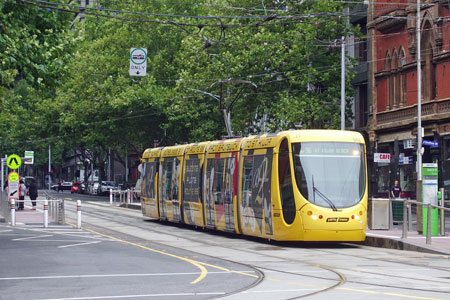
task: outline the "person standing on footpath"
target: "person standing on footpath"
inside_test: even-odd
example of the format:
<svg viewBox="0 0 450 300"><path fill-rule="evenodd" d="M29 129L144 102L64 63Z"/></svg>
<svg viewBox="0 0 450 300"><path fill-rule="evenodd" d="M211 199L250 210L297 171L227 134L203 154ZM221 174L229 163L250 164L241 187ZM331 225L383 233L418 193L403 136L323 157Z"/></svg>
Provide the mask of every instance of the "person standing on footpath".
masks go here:
<svg viewBox="0 0 450 300"><path fill-rule="evenodd" d="M35 210L36 210L36 201L38 194L38 192L35 178L32 178L31 182L29 186L29 196L32 203L32 209Z"/></svg>
<svg viewBox="0 0 450 300"><path fill-rule="evenodd" d="M18 209L20 210L24 210L24 198L27 193L27 189L25 184L24 184L23 180L20 180L19 183L20 183L19 188L19 200Z"/></svg>
<svg viewBox="0 0 450 300"><path fill-rule="evenodd" d="M399 184L399 181L397 180L395 180L394 185L391 190L391 197L394 198L400 198L402 190Z"/></svg>

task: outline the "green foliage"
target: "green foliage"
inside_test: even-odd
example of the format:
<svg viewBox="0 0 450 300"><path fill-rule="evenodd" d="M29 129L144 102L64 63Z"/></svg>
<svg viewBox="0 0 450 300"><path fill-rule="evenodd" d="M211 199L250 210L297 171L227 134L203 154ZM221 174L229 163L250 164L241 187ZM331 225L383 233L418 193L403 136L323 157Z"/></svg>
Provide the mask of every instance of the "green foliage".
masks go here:
<svg viewBox="0 0 450 300"><path fill-rule="evenodd" d="M238 15L251 18L194 19L96 11L112 18L86 15L84 24L75 19L74 30L69 31L75 15L7 1L0 3L0 59L1 63L0 84L1 116L0 123L2 152L33 146L44 154L50 142L60 154L64 149L78 153L83 161L86 150L90 150L98 168L104 165L108 149L112 149L117 158L134 151L139 155L157 140L163 145L218 139L227 134L224 124L224 113L230 113L232 130L245 134L291 128L299 124L306 128L335 128L339 126L340 80L340 46L334 42L353 29L345 27L345 20L335 15L343 10L342 3L335 1L264 1L264 8L259 0L197 1L124 1L114 0L102 3L103 8L133 12L199 16ZM130 47L148 48L147 76L137 77L128 75ZM347 84L352 79L351 71L347 72ZM38 161L45 162L45 155L38 156ZM205 25L221 25L212 28ZM185 26L180 23L198 25ZM347 115L351 117L349 105Z"/></svg>

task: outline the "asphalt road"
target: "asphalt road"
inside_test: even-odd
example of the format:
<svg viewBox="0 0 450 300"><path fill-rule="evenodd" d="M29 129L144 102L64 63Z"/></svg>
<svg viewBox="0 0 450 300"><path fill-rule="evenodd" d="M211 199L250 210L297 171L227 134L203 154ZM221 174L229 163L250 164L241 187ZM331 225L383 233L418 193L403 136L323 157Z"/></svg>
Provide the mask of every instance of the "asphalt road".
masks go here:
<svg viewBox="0 0 450 300"><path fill-rule="evenodd" d="M59 246L69 245L67 241L47 242L45 237L32 238L28 243L8 235L22 231L5 226L0 228L1 266L9 262L23 260L16 269L2 268L0 275L0 294L7 299L207 299L215 298L272 300L305 298L310 299L418 299L433 300L450 299L450 260L447 256L369 247L355 244L337 243L278 243L203 230L143 218L140 211L109 206L108 197L93 197L76 195L75 200L83 197L82 216L83 233L101 243L85 244L77 239L72 243L81 245L50 250ZM70 201L71 195L66 193L66 216L69 223L75 223L76 212L75 201ZM43 271L39 271L35 265L35 251L46 256ZM67 278L27 279L23 277L55 276L71 276ZM19 293L24 287L32 289L27 297L19 298ZM33 239L40 240L42 244L33 244ZM45 290L48 294L37 294ZM88 266L81 267L86 261ZM35 284L28 287L28 282Z"/></svg>

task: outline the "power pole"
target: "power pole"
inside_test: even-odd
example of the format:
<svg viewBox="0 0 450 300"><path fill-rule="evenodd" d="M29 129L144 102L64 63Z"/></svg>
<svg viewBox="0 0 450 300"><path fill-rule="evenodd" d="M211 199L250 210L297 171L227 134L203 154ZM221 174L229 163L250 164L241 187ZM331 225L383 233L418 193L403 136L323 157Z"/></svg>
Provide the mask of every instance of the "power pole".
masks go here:
<svg viewBox="0 0 450 300"><path fill-rule="evenodd" d="M418 117L417 124L418 128L417 129L417 166L418 170L417 171L417 182L421 184L422 178L422 137L423 139L422 130L423 132L421 121L421 46L420 42L421 36L421 30L420 25L421 27L420 15L421 11L420 6L420 0L417 0L417 14L416 19L417 23L416 25L417 29L416 33L417 35L416 39L417 47L416 46L417 52L417 111L417 119Z"/></svg>
<svg viewBox="0 0 450 300"><path fill-rule="evenodd" d="M345 130L345 38L346 37L342 36L341 49L341 130Z"/></svg>
<svg viewBox="0 0 450 300"><path fill-rule="evenodd" d="M51 176L51 145L49 144L48 152L49 158L48 168L49 184L49 191L51 188L52 181Z"/></svg>

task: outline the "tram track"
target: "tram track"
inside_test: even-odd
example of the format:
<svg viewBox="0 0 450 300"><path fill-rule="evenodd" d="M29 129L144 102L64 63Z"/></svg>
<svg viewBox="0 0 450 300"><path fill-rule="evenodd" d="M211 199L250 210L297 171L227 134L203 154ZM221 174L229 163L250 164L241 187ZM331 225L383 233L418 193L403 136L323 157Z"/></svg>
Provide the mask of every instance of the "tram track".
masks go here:
<svg viewBox="0 0 450 300"><path fill-rule="evenodd" d="M258 270L264 275L264 270L269 271L274 271L299 277L317 278L323 280L334 281L335 283L329 286L313 292L286 299L298 299L330 291L338 288L346 283L360 284L367 286L398 289L402 290L439 293L448 295L448 291L443 291L428 289L415 288L410 285L406 286L402 285L383 284L372 282L368 282L353 280L348 280L342 271L351 272L357 272L361 274L368 274L383 277L390 281L397 279L407 280L421 283L426 282L436 284L444 284L448 285L450 281L442 280L429 280L425 278L419 278L408 276L401 276L393 274L380 273L356 269L331 266L325 266L313 262L297 259L292 259L276 255L265 253L266 258L282 259L285 261L296 263L300 263L324 269L335 274L334 278L321 276L316 276L309 274L304 274L297 272L291 272L279 269L273 269L257 264L243 264ZM140 225L135 216L122 214L120 218L124 220L118 220L117 216L113 217L107 212L101 212L98 210L94 211L84 212L96 218L100 218L109 221L113 221L119 224L130 225L130 219L137 228L161 234L167 234L194 242L199 240L182 233L167 232L166 230L160 230L154 227L150 228L143 223ZM390 259L369 258L372 262L376 261L381 262L412 266L429 269L433 269L446 272L450 272L449 268L438 267L422 264L395 261ZM219 246L226 249L260 255L262 252L249 249L242 250L238 248L206 241L210 239L205 239L201 242L210 246ZM354 255L344 254L322 249L315 249L315 251L333 255L337 255L349 258L354 257L362 259L369 259L360 255ZM178 228L182 230L188 230L199 233L201 232L190 227L187 229L181 224L163 223L164 229L169 224L173 228ZM214 232L214 235L227 236L228 234ZM245 240L252 241L252 238L244 237ZM160 225L160 221L146 221L153 222ZM218 259L227 260L220 257L210 256ZM205 232L205 234L212 234L212 232ZM291 246L286 249L293 248ZM151 241L153 243L160 243Z"/></svg>
<svg viewBox="0 0 450 300"><path fill-rule="evenodd" d="M312 267L320 268L329 272L335 274L335 278L326 278L309 274L301 274L284 271L280 269L272 269L256 264L249 264L237 261L233 261L219 256L201 253L203 255L229 262L236 263L255 269L261 275L259 280L253 285L249 286L245 289L239 290L232 293L223 295L218 298L220 298L251 289L259 284L264 280L273 280L265 275L264 269L284 274L293 275L299 277L303 277L314 278L334 282L332 285L324 287L318 285L316 286L319 290L293 297L287 298L283 300L290 300L299 299L311 296L330 291L341 285L345 282L345 276L342 274L328 267L301 260L296 260L295 262L311 266ZM102 219L108 221L112 221L118 224L130 226L130 222L123 220L118 220L117 216L112 216L106 212L101 213L98 211L83 210L83 214L87 214L93 217ZM182 234L169 233L165 230L159 230L142 225L136 224L131 225L141 229L154 232L160 234L170 235L178 238L182 238L194 242L198 242L198 240ZM250 250L243 250L235 247L231 247L221 244L221 245L203 240L201 242L206 245L215 247L219 246L225 249L236 251L240 251L257 255L261 255L261 252ZM132 236L125 237L124 234L108 228L107 230L109 233L120 234L124 238L131 238L137 242L149 242ZM159 242L151 241L153 245L154 243L162 247L167 245ZM131 218L136 223L136 219L132 216L127 216L121 215L121 218ZM284 259L280 256L273 256L275 260ZM167 223L173 225L178 225L177 228L184 229L179 226L183 224L180 224ZM89 223L90 226L94 226L96 230L99 230L98 226ZM188 230L194 230L190 226ZM178 248L171 245L169 246L173 248ZM163 228L168 228L165 224ZM283 260L293 262L292 260ZM142 218L143 222L146 219ZM209 234L213 232L208 232Z"/></svg>

